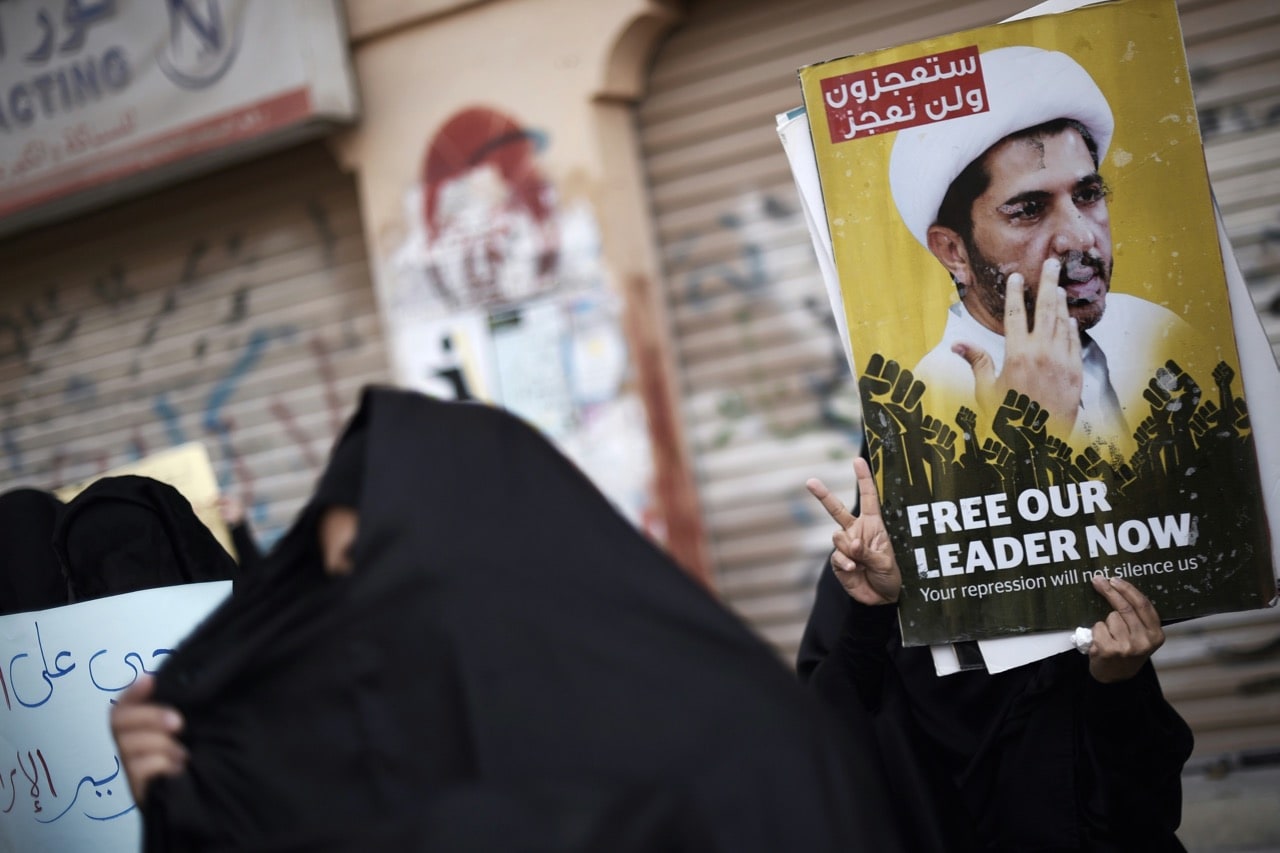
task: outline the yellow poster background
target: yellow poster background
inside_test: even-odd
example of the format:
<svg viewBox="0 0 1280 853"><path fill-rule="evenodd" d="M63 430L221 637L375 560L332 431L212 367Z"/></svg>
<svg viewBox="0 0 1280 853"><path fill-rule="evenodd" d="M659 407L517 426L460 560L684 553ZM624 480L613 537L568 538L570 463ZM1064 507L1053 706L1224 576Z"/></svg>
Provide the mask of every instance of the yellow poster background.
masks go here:
<svg viewBox="0 0 1280 853"><path fill-rule="evenodd" d="M1118 0L1066 13L990 26L808 66L800 74L813 137L856 368L860 374L875 351L910 369L941 339L949 305L956 301L956 289L938 260L910 234L899 215L889 184L888 165L896 131L832 144L820 87L823 79L973 45L984 51L1012 45L1031 45L1068 54L1090 73L1108 100L1117 124L1111 145L1099 170L1108 185L1114 264L1111 292L1131 294L1171 309L1204 336L1198 347L1167 354L1205 385L1219 360L1239 369L1204 157L1176 8L1172 0Z"/></svg>
<svg viewBox="0 0 1280 853"><path fill-rule="evenodd" d="M976 29L805 67L800 74L852 351L866 415L867 449L879 484L882 513L903 578L898 615L906 646L1087 626L1108 612L1089 580L1093 576L1137 578L1165 620L1264 606L1275 592L1253 435L1243 395L1223 260L1182 38L1174 0L1114 0L1078 10ZM1107 188L1106 208L1098 209L1078 159L1066 170L1044 157L1050 176L1068 174L1075 182L1072 199L1098 248L1105 214L1114 264L1102 319L1089 329L1110 402L1095 396L1085 414L1104 412L1099 420L1045 426L1050 412L1016 385L998 401L979 400L969 367L949 347L950 342L1004 347L979 320L962 319L946 328L957 287L944 267L903 222L894 198L889 165L900 132L913 133L899 186L921 233L963 152L971 159L996 135L1045 121L1075 115L1105 138L1106 123L1078 63L1102 92L1116 127L1097 170ZM1014 270L1056 247L1040 234L1022 244L991 228L1012 252L984 261ZM1009 182L1021 191L997 202L1014 230L1020 200L1059 192L1066 180ZM1061 52L1073 62L1016 50L1036 63L1013 64L1004 53L978 76L983 54L1016 45ZM1122 416L1107 421L1106 408L1118 403ZM992 116L963 125L989 105ZM975 269L951 258L966 277Z"/></svg>

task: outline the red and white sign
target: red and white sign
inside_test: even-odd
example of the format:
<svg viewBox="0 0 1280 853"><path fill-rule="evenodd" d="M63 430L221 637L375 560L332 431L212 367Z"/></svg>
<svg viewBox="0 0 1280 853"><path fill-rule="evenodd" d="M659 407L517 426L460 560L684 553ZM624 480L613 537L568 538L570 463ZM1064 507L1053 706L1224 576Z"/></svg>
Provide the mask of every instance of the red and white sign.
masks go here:
<svg viewBox="0 0 1280 853"><path fill-rule="evenodd" d="M821 85L832 144L987 111L987 96L977 46L962 48L823 79Z"/></svg>

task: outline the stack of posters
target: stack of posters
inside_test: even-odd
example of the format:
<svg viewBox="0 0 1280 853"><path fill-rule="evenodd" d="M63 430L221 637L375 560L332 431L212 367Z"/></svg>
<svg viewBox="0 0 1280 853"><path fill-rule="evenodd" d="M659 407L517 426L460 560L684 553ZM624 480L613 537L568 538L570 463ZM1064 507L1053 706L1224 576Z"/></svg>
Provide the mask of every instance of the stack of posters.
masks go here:
<svg viewBox="0 0 1280 853"><path fill-rule="evenodd" d="M1129 579L1150 597L1165 621L1266 606L1276 599L1275 548L1266 517L1280 482L1276 443L1259 437L1277 422L1253 404L1275 407L1280 377L1214 210L1175 4L1170 0L1120 0L1024 19L808 66L799 71L805 106L778 119L860 394L871 461L904 587L898 610L905 645L943 644L1052 631L1035 651L1013 655L1010 665L1067 648L1072 628L1091 625L1109 610L1089 581L1095 575Z"/></svg>

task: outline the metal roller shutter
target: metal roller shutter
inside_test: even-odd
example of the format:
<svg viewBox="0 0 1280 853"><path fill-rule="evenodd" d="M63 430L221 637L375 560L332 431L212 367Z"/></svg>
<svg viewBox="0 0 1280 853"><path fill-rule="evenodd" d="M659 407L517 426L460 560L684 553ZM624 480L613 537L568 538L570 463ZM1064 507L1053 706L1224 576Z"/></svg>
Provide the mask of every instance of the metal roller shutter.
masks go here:
<svg viewBox="0 0 1280 853"><path fill-rule="evenodd" d="M353 183L321 144L311 144L183 184L151 196L0 242L0 382L0 490L23 484L49 488L76 482L168 446L199 439L209 448L221 488L244 498L258 539L267 545L281 534L309 493L338 429L353 409L360 386L389 377Z"/></svg>
<svg viewBox="0 0 1280 853"><path fill-rule="evenodd" d="M818 475L844 496L854 492L850 461L857 448L856 402L790 176L773 127L773 115L801 103L795 69L820 60L997 21L1029 5L1018 0L989 0L961 5L913 0L882 2L705 0L691 4L686 23L659 52L638 118L683 385L683 416L691 441L719 592L788 658L794 654L811 601L817 569L829 546L831 524L803 488L805 478ZM1280 347L1280 8L1269 0L1183 2L1180 6L1214 184L1232 239L1274 346ZM1170 694L1197 730L1199 754L1280 744L1280 652L1274 651L1278 613L1271 609L1172 627L1163 659Z"/></svg>
<svg viewBox="0 0 1280 853"><path fill-rule="evenodd" d="M1280 352L1280 6L1269 0L1233 0L1229 2L1181 2L1179 7L1212 184L1235 252L1274 351ZM1196 764L1260 751L1280 754L1280 609L1274 608L1186 622L1168 629L1169 640L1157 656L1166 693L1196 733ZM1280 519L1271 518L1273 537Z"/></svg>
<svg viewBox="0 0 1280 853"><path fill-rule="evenodd" d="M683 417L692 448L719 593L786 656L793 656L810 605L816 572L830 545L830 522L803 485L815 475L842 494L853 492L852 460L860 439L856 390L836 332L790 173L774 128L774 115L801 103L796 69L819 60L1002 18L1022 8L1018 0L985 0L962 7L943 2L852 3L821 0L782 3L709 1L692 4L685 24L659 52L639 115L640 138L647 169L683 388Z"/></svg>

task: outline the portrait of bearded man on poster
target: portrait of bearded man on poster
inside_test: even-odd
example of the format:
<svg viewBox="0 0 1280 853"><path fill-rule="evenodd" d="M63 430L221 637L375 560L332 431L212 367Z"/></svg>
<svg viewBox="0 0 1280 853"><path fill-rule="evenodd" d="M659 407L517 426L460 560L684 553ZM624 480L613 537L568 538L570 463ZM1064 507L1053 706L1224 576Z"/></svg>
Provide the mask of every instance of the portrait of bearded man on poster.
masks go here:
<svg viewBox="0 0 1280 853"><path fill-rule="evenodd" d="M951 275L959 298L949 308L942 337L911 371L927 390L961 401L982 415L995 412L1011 389L1036 402L1047 415L1047 427L1080 451L1089 446L1124 447L1148 409L1143 393L1181 342L1195 338L1192 328L1171 310L1133 295L1111 291L1115 266L1108 186L1101 167L1116 129L1112 109L1089 73L1067 54L1028 46L1013 46L985 52L981 59L991 107L987 111L900 132L890 155L889 178L894 202L905 226Z"/></svg>

